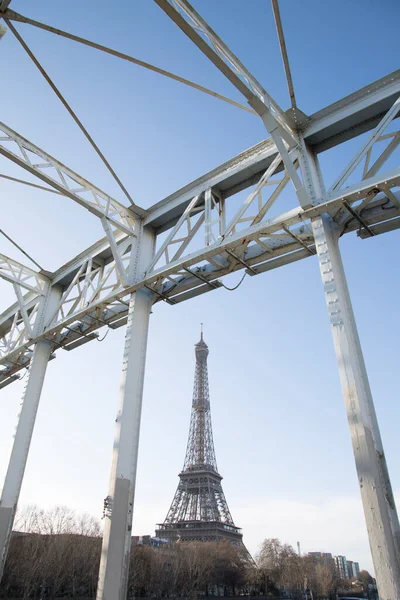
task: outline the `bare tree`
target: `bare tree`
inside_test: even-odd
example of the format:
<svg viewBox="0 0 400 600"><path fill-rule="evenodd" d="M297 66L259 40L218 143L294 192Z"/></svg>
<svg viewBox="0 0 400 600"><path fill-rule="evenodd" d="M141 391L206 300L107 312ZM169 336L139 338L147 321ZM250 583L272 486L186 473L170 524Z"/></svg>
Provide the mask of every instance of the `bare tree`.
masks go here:
<svg viewBox="0 0 400 600"><path fill-rule="evenodd" d="M335 589L337 579L335 569L333 564L327 560L321 559L316 562L315 568L315 580L316 590L317 594L321 596L326 597Z"/></svg>
<svg viewBox="0 0 400 600"><path fill-rule="evenodd" d="M257 562L259 567L265 574L268 580L279 586L284 585L290 577L291 570L295 557L297 556L291 545L281 543L279 539L275 538L264 539L257 557Z"/></svg>
<svg viewBox="0 0 400 600"><path fill-rule="evenodd" d="M3 596L28 598L45 595L55 598L58 594L79 595L95 594L101 542L99 535L100 525L94 518L87 515L78 516L75 512L66 507L56 507L47 511L31 505L17 512L15 524L16 531L12 537L4 575L0 590Z"/></svg>
<svg viewBox="0 0 400 600"><path fill-rule="evenodd" d="M95 598L101 546L99 523L88 515L78 515L69 508L60 506L49 510L44 510L34 506L30 506L18 513L16 524L20 531L12 536L4 577L0 587L0 598L58 598L62 597ZM255 586L255 569L249 569L245 558L238 548L227 542L187 542L163 545L158 547L131 545L131 567L129 583L129 594L138 597L162 598L175 596L198 597L217 590L230 595L243 592L247 584ZM287 547L278 544L281 554L288 554Z"/></svg>

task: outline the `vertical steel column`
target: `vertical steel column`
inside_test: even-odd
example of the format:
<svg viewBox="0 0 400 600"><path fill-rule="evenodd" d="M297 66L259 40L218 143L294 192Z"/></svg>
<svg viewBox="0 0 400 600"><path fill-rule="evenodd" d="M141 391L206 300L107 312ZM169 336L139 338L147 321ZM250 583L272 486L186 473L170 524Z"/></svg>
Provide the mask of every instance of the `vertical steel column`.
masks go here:
<svg viewBox="0 0 400 600"><path fill-rule="evenodd" d="M338 243L339 234L332 219L328 214L313 220L312 224L320 268L329 315L341 382L347 413L361 494L380 600L396 600L400 598L399 530L398 518L368 379Z"/></svg>
<svg viewBox="0 0 400 600"><path fill-rule="evenodd" d="M150 314L153 300L151 292L143 289L132 294L129 305L119 400L119 407L116 422L113 458L110 476L109 493L105 501L105 518L97 595L97 600L126 600L128 582L134 497L135 489L141 414L147 340ZM144 231L140 244L139 270L145 270L154 252L154 237Z"/></svg>
<svg viewBox="0 0 400 600"><path fill-rule="evenodd" d="M338 243L339 232L331 216L327 214L311 220L315 243L330 321L350 431L361 494L380 600L400 600L400 528L378 424L356 324ZM326 193L317 159L305 144L303 139L299 136L300 162L304 183L312 202L317 202Z"/></svg>
<svg viewBox="0 0 400 600"><path fill-rule="evenodd" d="M27 460L37 412L45 375L52 348L50 343L44 339L36 343L30 365L28 377L23 397L23 402L12 450L0 501L0 580L3 574L6 559L15 515ZM46 323L46 317L54 311L56 303L61 296L60 289L51 289L43 300L43 305L38 315L34 330L34 335L38 335Z"/></svg>

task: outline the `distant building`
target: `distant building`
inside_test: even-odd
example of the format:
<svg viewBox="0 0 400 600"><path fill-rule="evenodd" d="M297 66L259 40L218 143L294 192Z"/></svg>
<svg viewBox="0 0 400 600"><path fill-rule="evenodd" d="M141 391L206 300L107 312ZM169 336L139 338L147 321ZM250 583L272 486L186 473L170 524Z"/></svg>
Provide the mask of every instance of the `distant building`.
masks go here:
<svg viewBox="0 0 400 600"><path fill-rule="evenodd" d="M348 559L347 563L349 576L350 579L354 577L358 577L360 571L359 564L358 562L350 561Z"/></svg>
<svg viewBox="0 0 400 600"><path fill-rule="evenodd" d="M335 563L336 569L342 579L348 579L349 577L348 567L347 564L347 560L345 556L340 555L334 557L334 561Z"/></svg>
<svg viewBox="0 0 400 600"><path fill-rule="evenodd" d="M348 575L349 579L353 579L351 578L355 577L354 566L354 562L350 560L347 560L347 565Z"/></svg>
<svg viewBox="0 0 400 600"><path fill-rule="evenodd" d="M309 552L308 555L309 556L315 559L331 559L333 558L331 553L317 552Z"/></svg>
<svg viewBox="0 0 400 600"><path fill-rule="evenodd" d="M149 546L157 548L166 544L170 544L168 540L157 537L153 537L149 535L146 535L142 536L132 536L132 542L138 546Z"/></svg>
<svg viewBox="0 0 400 600"><path fill-rule="evenodd" d="M358 577L360 570L359 563L351 560L347 560L346 556L340 555L333 557L331 553L321 552L308 552L308 556L312 558L316 561L320 560L324 560L328 562L332 561L339 576L343 579L350 579L354 577Z"/></svg>

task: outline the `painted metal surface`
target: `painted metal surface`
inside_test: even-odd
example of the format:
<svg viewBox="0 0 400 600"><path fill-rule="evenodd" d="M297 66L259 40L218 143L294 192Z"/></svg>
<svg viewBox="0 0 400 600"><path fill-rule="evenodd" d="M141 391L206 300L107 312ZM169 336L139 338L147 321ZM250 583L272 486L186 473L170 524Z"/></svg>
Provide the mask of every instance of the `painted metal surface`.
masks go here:
<svg viewBox="0 0 400 600"><path fill-rule="evenodd" d="M120 404L116 420L113 460L108 494L105 501L103 540L97 595L98 600L122 600L126 598L131 544L133 509L141 413L145 360L149 317L152 303L151 294L146 290L140 290L131 296L128 317L120 392Z"/></svg>
<svg viewBox="0 0 400 600"><path fill-rule="evenodd" d="M0 501L0 579L1 579L7 554L13 524L27 460L42 388L48 363L52 350L52 344L44 339L35 344L31 363L29 369L29 373L23 397L22 405L11 454ZM51 289L47 285L47 293L42 299L38 317L35 324L36 329L45 327L55 303L58 299L60 292L57 288Z"/></svg>
<svg viewBox="0 0 400 600"><path fill-rule="evenodd" d="M329 216L315 218L312 223L320 269L329 316L347 414L361 495L378 586L380 600L393 600L400 597L400 531L397 513L367 374L338 244L340 230Z"/></svg>
<svg viewBox="0 0 400 600"><path fill-rule="evenodd" d="M173 304L215 289L214 281L248 264L251 274L260 273L303 258L302 245L312 245L310 219L316 215L341 210L346 203L363 212L363 220L368 226L379 224L378 231L392 230L400 224L393 218L398 214L397 191L400 180L400 169L382 173L386 161L398 147L399 134L390 131L389 144L366 169L360 182L313 199L313 206L296 208L273 219L268 219L271 208L279 205L281 193L290 180L290 174L284 169L273 140L267 140L218 168L149 209L143 216L144 225L159 234L169 228L168 244L157 248L158 265L152 262L143 278L133 286L127 285L124 263L128 263L138 224L143 217L135 217L131 210L113 202L106 194L5 126L6 139L0 140L0 146L10 154L10 143L18 148L19 158L31 172L41 171L38 166L32 167L25 149L37 153L47 166L43 171L47 178L52 172L58 189L81 203L80 190L89 189L97 200L88 208L103 220L108 236L50 275L53 284L61 284L64 290L59 309L45 335L58 348L70 349L77 342L86 343L91 333L102 326L116 327L125 324L130 293L143 287L154 290L156 296ZM352 136L357 123L359 127L371 126L375 110L380 117L382 108L392 103L393 95L400 92L400 76L394 73L312 117L302 133L305 144L317 153L319 147L309 143L316 135L320 144L335 131L336 137L343 134L345 123L351 123L348 136ZM20 302L0 315L0 363L5 367L0 374L0 383L7 381L29 362L33 342L21 319ZM233 220L226 224L226 208L232 195L255 183L259 186L246 199ZM40 298L32 293L23 297L29 311ZM200 239L197 233L203 233L204 246L195 251L193 242ZM382 210L378 211L373 204L375 197L382 198ZM298 145L291 153L298 163L301 149ZM387 132L381 131L375 141L381 143ZM357 229L353 223L343 229L344 233ZM370 161L370 146L364 154L365 162ZM70 178L81 186L71 190ZM113 212L109 214L107 206L114 206ZM175 252L169 256L168 250L173 247Z"/></svg>
<svg viewBox="0 0 400 600"><path fill-rule="evenodd" d="M0 254L0 277L13 286L17 301L0 315L0 388L13 382L22 368L32 366L24 401L26 418L21 418L2 501L0 523L4 558L15 505L18 498L44 372L50 353L60 349L71 350L96 338L99 327L117 328L128 323L114 457L107 504L98 600L125 598L132 515L148 322L151 305L160 300L173 305L221 287L225 276L240 270L253 276L317 254L327 299L369 534L380 593L383 600L399 599L399 527L377 423L337 243L337 236L356 231L361 239L400 228L400 166L393 158L399 156L400 134L395 125L399 113L400 70L390 74L308 117L296 108L285 113L263 87L186 0L154 0L239 91L262 120L270 137L147 209L127 207L5 125L0 123L0 154L37 177L57 193L71 199L100 219L107 236L52 273L32 270L6 256ZM368 130L371 134L329 190L325 190L316 154L343 143ZM228 220L231 197L250 187L254 187ZM293 104L294 98L280 17L278 27ZM288 183L294 187L292 208L288 209L281 199ZM0 17L14 19L7 0L0 0ZM43 305L50 296L53 304L44 317ZM398 166L386 169L389 160ZM278 15L278 3L272 0Z"/></svg>
<svg viewBox="0 0 400 600"><path fill-rule="evenodd" d="M319 215L311 220L315 244L329 317L348 420L363 506L380 598L390 600L400 597L400 527L373 401L340 252L339 243L343 223L340 210L335 220L328 214ZM311 200L325 194L324 182L317 158L303 141L300 163L304 179L307 180ZM390 115L378 124L374 132L345 169L346 176L366 155L373 139L379 139L385 121L390 122ZM342 176L333 187L338 189L348 178ZM358 216L357 211L352 211L351 216ZM358 208L361 215L362 203Z"/></svg>
<svg viewBox="0 0 400 600"><path fill-rule="evenodd" d="M108 494L104 501L104 527L97 595L97 600L124 600L127 594L133 511L137 464L145 364L149 319L153 301L151 293L144 288L131 295L128 313L119 397L119 406L116 420L112 462ZM140 251L132 267L134 277L151 258L154 252L154 236L144 233L141 238Z"/></svg>

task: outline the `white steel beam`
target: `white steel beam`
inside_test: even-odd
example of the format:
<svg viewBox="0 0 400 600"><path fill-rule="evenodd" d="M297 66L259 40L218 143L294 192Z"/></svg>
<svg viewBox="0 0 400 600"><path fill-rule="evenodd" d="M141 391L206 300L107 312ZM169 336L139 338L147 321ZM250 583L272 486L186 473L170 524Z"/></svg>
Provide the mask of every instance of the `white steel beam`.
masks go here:
<svg viewBox="0 0 400 600"><path fill-rule="evenodd" d="M33 332L31 324L29 318L26 305L25 304L24 299L22 295L21 289L18 285L14 283L13 285L20 311L24 324L27 338L32 338Z"/></svg>
<svg viewBox="0 0 400 600"><path fill-rule="evenodd" d="M142 402L144 375L149 319L154 298L152 293L144 288L131 295L129 305L118 410L115 429L115 437L109 489L104 506L104 527L102 549L97 592L97 600L126 600L129 569L129 561L131 545L133 511ZM143 231L139 263L135 269L137 274L145 269L154 252L154 236Z"/></svg>
<svg viewBox="0 0 400 600"><path fill-rule="evenodd" d="M12 528L23 479L41 393L47 366L51 354L52 344L45 340L41 340L35 345L27 382L23 398L23 402L9 463L0 501L0 580L2 576L7 555ZM41 310L35 325L35 335L40 334L47 323L47 317L61 293L56 287L48 291L47 297L43 299Z"/></svg>
<svg viewBox="0 0 400 600"><path fill-rule="evenodd" d="M242 205L238 210L226 228L223 232L223 235L226 236L230 234L243 216L249 207L255 199L261 193L263 188L277 170L282 161L280 155L277 155L272 162L259 181L255 188L251 193L246 199Z"/></svg>
<svg viewBox="0 0 400 600"><path fill-rule="evenodd" d="M393 153L400 144L400 131L388 135L392 137L391 141L384 151L381 154L374 162L370 167L371 147L368 151L368 161L366 161L365 168L363 174L363 179L374 176ZM381 141L383 137L379 137L377 141Z"/></svg>
<svg viewBox="0 0 400 600"><path fill-rule="evenodd" d="M327 150L374 128L385 115L400 94L400 68L382 78L366 86L313 114L305 122L303 126L303 136L308 145L317 153Z"/></svg>
<svg viewBox="0 0 400 600"><path fill-rule="evenodd" d="M167 253L169 245L172 243L176 234L180 229L185 221L190 222L190 216L192 212L196 207L200 200L201 196L197 194L192 200L168 235L166 239L156 253L153 259L148 267L147 271L150 272L157 263L164 253ZM168 258L168 254L166 254L166 262L169 262ZM188 225L188 230L187 234L190 235L190 230ZM178 241L182 241L185 239L185 235L184 238Z"/></svg>
<svg viewBox="0 0 400 600"><path fill-rule="evenodd" d="M232 52L186 0L154 0L164 11L247 99L250 105L258 113L271 136L281 157L286 170L292 181L300 206L309 207L310 198L294 164L294 160L289 151L298 147L298 139L286 115L272 98Z"/></svg>
<svg viewBox="0 0 400 600"><path fill-rule="evenodd" d="M294 88L286 45L280 13L279 5L278 0L272 0L272 5L277 31L281 52L288 88L292 109L297 109Z"/></svg>
<svg viewBox="0 0 400 600"><path fill-rule="evenodd" d="M17 30L5 14L4 16L3 15L4 20L13 34L51 88L86 138L101 160L115 180L133 206L134 202L126 188L92 137L63 95L43 67Z"/></svg>
<svg viewBox="0 0 400 600"><path fill-rule="evenodd" d="M191 266L212 256L222 253L225 247L241 243L245 239L251 241L263 234L267 235L279 232L283 225L288 226L300 223L321 214L335 210L342 206L345 200L351 203L360 200L367 195L370 190L388 182L391 186L400 185L400 168L361 182L334 194L330 199L307 209L295 208L285 213L232 234L207 247L202 248L178 259L154 271L145 279L147 284L151 283L152 278L169 275L183 266Z"/></svg>
<svg viewBox="0 0 400 600"><path fill-rule="evenodd" d="M108 240L109 242L111 251L116 265L116 269L118 273L122 285L126 286L128 285L127 274L126 270L124 266L123 261L118 244L113 231L107 219L103 217L102 224Z"/></svg>
<svg viewBox="0 0 400 600"><path fill-rule="evenodd" d="M75 35L65 31L34 20L19 14L12 10L8 9L6 13L6 18L12 21L16 21L29 24L62 37L66 38L98 50L134 64L176 81L228 103L254 115L257 115L252 109L203 86L153 65L116 50Z"/></svg>
<svg viewBox="0 0 400 600"><path fill-rule="evenodd" d="M393 104L400 93L400 69L312 115L305 120L303 135L305 143L315 153L331 148L364 132L373 129ZM277 155L277 150L273 140L269 138L229 160L151 207L145 220L145 224L150 224L161 231L172 227L195 195L205 192L209 187L218 190L223 199L257 182Z"/></svg>
<svg viewBox="0 0 400 600"><path fill-rule="evenodd" d="M257 270L260 263L273 259L278 248L280 254L289 253L295 249L292 237L284 232L283 226L290 229L297 225L306 232L308 220L326 212L335 213L343 206L345 201L350 205L367 197L371 192L384 186L388 189L400 184L400 170L396 170L371 178L335 194L332 198L307 210L296 208L274 218L259 222L190 253L172 260L149 273L145 274L125 288L115 275L115 262L109 262L103 269L98 266L92 276L97 278L91 285L91 293L83 307L78 303L86 286L85 266L88 260L97 261L96 254L92 251L89 256L81 255L79 259L68 264L64 270L60 270L54 280L66 286L58 317L53 322L46 330L46 337L59 345L66 343L71 332L66 327L74 326L74 336L86 335L106 322L126 315L126 300L128 295L144 287L157 286L157 291L170 296L198 285L194 278L189 279L185 269L204 269L201 265L207 260L206 278L215 279L243 266L229 267L226 250L236 252L254 242L240 258ZM22 366L20 361L29 350L31 344L41 338L28 340L14 327L16 311L9 309L0 320L0 349L2 353L0 364L8 365L10 360L16 363L15 372ZM385 209L379 208L369 211L367 206L363 213L363 218L369 226L392 219L398 215L397 205L389 203L383 199L380 204L386 202ZM345 232L359 228L359 223L346 228ZM392 196L398 202L398 192ZM82 277L82 285L76 278ZM99 250L105 247L95 245ZM9 373L13 374L11 367Z"/></svg>
<svg viewBox="0 0 400 600"><path fill-rule="evenodd" d="M298 111L293 118L286 114L186 0L154 0L242 94L261 118L272 137L149 209L127 208L1 123L0 153L100 218L108 238L84 252L49 279L0 255L0 276L13 283L18 302L0 317L0 362L6 367L0 374L0 387L11 382L19 369L31 363L23 405L0 505L0 575L4 563L47 363L54 347L72 349L95 338L94 330L103 325L117 328L128 319L109 493L105 501L105 522L97 600L126 600L147 336L151 306L157 298L174 304L222 285L217 279L244 267L251 276L317 253L326 298L352 438L354 454L381 600L400 599L400 530L383 449L338 245L339 234L358 229L360 237L399 227L400 194L392 189L400 185L400 168L382 175L377 172L399 144L399 134L382 134L399 110L400 72L396 72L307 118ZM315 155L378 125L376 130L326 196ZM300 207L264 220L289 178L293 181ZM226 198L255 183L257 187L226 227ZM339 189L365 156L366 162L361 181L343 190ZM394 138L370 167L372 144L390 136ZM169 230L169 235L154 255L155 234ZM278 185L266 202L261 196L264 185ZM281 180L269 181L269 176L284 170ZM7 8L9 0L0 0L0 13ZM178 243L178 249L170 257L169 248ZM285 46L278 14L280 41ZM193 241L196 250L184 254ZM213 225L218 225L218 236L213 233ZM239 229L246 220L251 226ZM179 232L187 224L187 234ZM21 286L29 291L23 297Z"/></svg>
<svg viewBox="0 0 400 600"><path fill-rule="evenodd" d="M363 159L371 149L374 144L379 140L386 129L391 122L398 114L400 110L400 95L376 127L367 141L365 142L360 150L347 166L330 188L330 192L340 189Z"/></svg>
<svg viewBox="0 0 400 600"><path fill-rule="evenodd" d="M0 122L0 130L4 135L0 137L0 154L37 177L55 189L76 202L98 217L107 219L116 227L128 234L133 234L135 219L143 216L147 213L138 207L128 208L92 184L10 128Z"/></svg>
<svg viewBox="0 0 400 600"><path fill-rule="evenodd" d="M316 216L311 218L312 227L331 328L348 419L360 489L379 594L380 600L393 600L400 597L400 527L378 424L356 324L338 243L342 228L326 212ZM307 179L312 198L324 196L325 190L321 172L316 157L302 140L302 154L300 162L304 179Z"/></svg>
<svg viewBox="0 0 400 600"><path fill-rule="evenodd" d="M248 101L258 100L276 114L280 123L290 131L284 112L263 87L219 37L194 9L187 0L154 0L160 7L213 63Z"/></svg>
<svg viewBox="0 0 400 600"><path fill-rule="evenodd" d="M47 366L51 351L51 343L42 340L36 344L29 371L27 384L23 398L23 402L8 468L0 501L0 581L2 576L7 555L11 533L27 459L42 387Z"/></svg>
<svg viewBox="0 0 400 600"><path fill-rule="evenodd" d="M256 184L277 156L276 145L270 140L265 141L212 171L153 207L145 223L160 232L173 228L195 196L212 189L212 203L198 203L199 217L196 225L191 227L188 235L180 240L178 252L167 258L165 266L159 265L138 283L124 287L114 258L107 239L101 240L55 272L51 280L64 288L63 301L52 325L48 330L48 337L59 347L78 341L106 322L112 326L126 317L127 295L144 286L150 287L162 298L176 296L182 290L191 294L198 283L183 268L197 269L202 260L208 261L206 278L214 279L240 267L229 259L225 249L232 252L259 272L262 264L270 263L267 269L280 265L273 255L268 255L269 242L267 238L285 227L291 227L326 211L336 214L340 209L344 217L344 232L355 230L355 220L348 216L344 203L355 204L354 209L369 227L376 224L375 232L397 228L397 222L385 223L397 216L396 209L399 205L394 187L399 185L399 171L395 170L382 175L376 172L397 145L397 134L386 134L378 138L392 136L393 140L375 163L363 175L367 179L344 190L335 192L328 201L322 201L319 207L289 211L272 220L264 219L272 203L276 201L287 180L287 174L266 202L258 196L238 222L252 221L249 228L226 235L225 215L229 197L252 184ZM309 139L305 133L304 143L314 139L313 153L318 152L324 136L316 140L315 135L329 136L332 131L332 120L328 123L331 116L339 131L351 121L350 135L367 120L368 128L379 113L399 90L400 79L397 72L327 108L318 119L321 123ZM0 316L0 350L3 357L1 361L6 367L0 379L13 374L29 363L32 342L24 326L24 308L16 304ZM194 236L197 230L217 223L219 219L219 230L212 233L213 241L208 238L206 247L184 255L187 246L193 240L192 248L201 245L197 243L201 236ZM129 239L124 231L118 231L113 225L113 231L122 261L129 260ZM390 202L384 210L369 211L371 200L380 190L384 191ZM40 297L29 291L24 300L31 325ZM282 254L292 252L291 244L286 243L278 250ZM304 147L299 145L299 160L304 161ZM247 248L252 239L257 246ZM205 291L212 288L206 284L201 287ZM281 181L274 178L274 183Z"/></svg>
<svg viewBox="0 0 400 600"><path fill-rule="evenodd" d="M12 283L39 294L40 295L44 294L49 278L36 271L33 270L10 258L3 254L0 254L0 277Z"/></svg>
<svg viewBox="0 0 400 600"><path fill-rule="evenodd" d="M97 600L125 600L127 591L134 497L144 377L144 368L149 320L152 303L152 294L147 290L141 290L132 295L128 315L119 404L116 426L112 470L111 470L109 490L105 502L103 541L97 593Z"/></svg>
<svg viewBox="0 0 400 600"><path fill-rule="evenodd" d="M163 231L172 227L195 196L203 193L208 189L217 189L221 194L225 198L247 187L253 183L257 182L270 165L277 155L277 149L271 137L236 156L157 203L150 208L147 216L144 220L144 224L153 226L159 231Z"/></svg>
<svg viewBox="0 0 400 600"><path fill-rule="evenodd" d="M285 113L254 77L227 46L194 9L187 0L154 0L162 9L240 92L248 101L249 105L263 118L264 123L277 145L286 144L291 148L296 146L296 140L293 135L292 127ZM290 169L289 158L286 153L282 153L282 158L285 164L286 168Z"/></svg>
<svg viewBox="0 0 400 600"><path fill-rule="evenodd" d="M358 478L380 599L389 600L400 598L400 570L399 557L400 545L399 525L396 508L365 365L338 244L339 231L329 216L319 216L312 221L316 247L328 310L350 430Z"/></svg>

